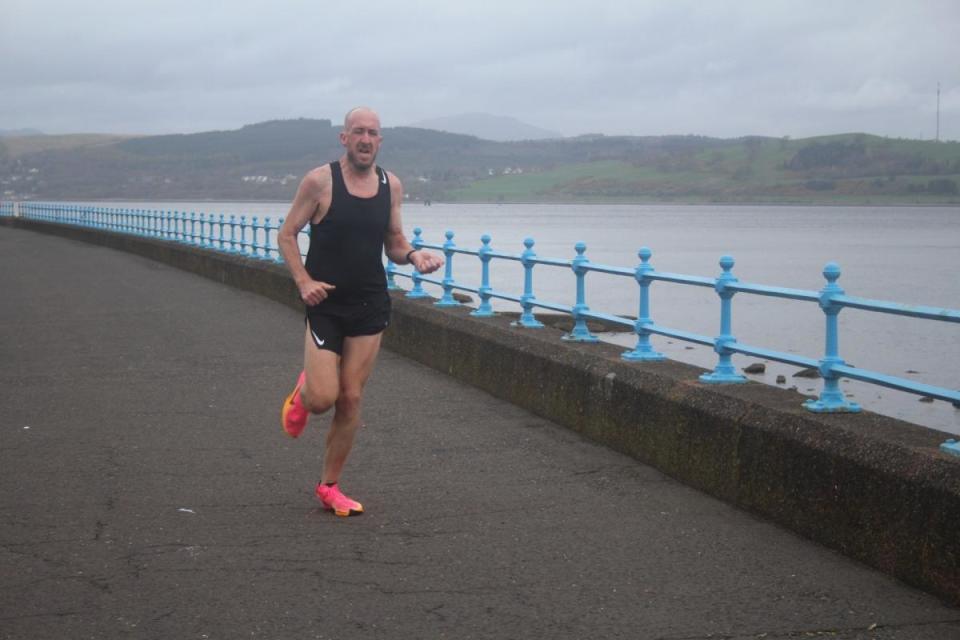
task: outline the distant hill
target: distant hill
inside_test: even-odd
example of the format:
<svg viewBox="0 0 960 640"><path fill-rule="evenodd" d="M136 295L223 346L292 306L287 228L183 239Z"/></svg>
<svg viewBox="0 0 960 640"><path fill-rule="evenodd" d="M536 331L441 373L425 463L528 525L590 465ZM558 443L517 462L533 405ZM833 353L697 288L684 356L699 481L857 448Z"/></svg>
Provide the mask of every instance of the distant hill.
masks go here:
<svg viewBox="0 0 960 640"><path fill-rule="evenodd" d="M752 137L721 139L698 136L637 137L592 135L569 138L499 142L473 136L412 127L385 128L379 162L402 178L407 198L472 202L768 202L837 204L960 203L960 143L940 143L852 134L802 139ZM291 200L301 177L312 168L336 158L343 152L338 139L339 127L326 120L299 119L257 123L235 130L179 135L132 137L86 135L0 138L0 199Z"/></svg>
<svg viewBox="0 0 960 640"><path fill-rule="evenodd" d="M494 115L483 113L468 113L419 121L410 125L414 127L475 136L482 139L497 141L514 141L562 138L562 134L544 129L521 121L512 117Z"/></svg>
<svg viewBox="0 0 960 640"><path fill-rule="evenodd" d="M23 128L21 129L0 129L0 137L10 137L33 136L45 135L43 132L35 129L27 128Z"/></svg>

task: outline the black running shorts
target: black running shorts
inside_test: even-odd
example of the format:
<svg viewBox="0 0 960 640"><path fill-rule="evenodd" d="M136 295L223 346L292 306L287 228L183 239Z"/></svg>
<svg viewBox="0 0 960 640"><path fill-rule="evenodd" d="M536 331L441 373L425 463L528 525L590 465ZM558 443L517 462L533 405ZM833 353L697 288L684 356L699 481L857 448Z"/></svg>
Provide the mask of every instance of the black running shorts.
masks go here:
<svg viewBox="0 0 960 640"><path fill-rule="evenodd" d="M386 329L389 324L391 307L389 295L353 302L332 302L326 301L307 309L306 323L312 339L317 348L333 351L338 354L342 354L344 338L379 334Z"/></svg>

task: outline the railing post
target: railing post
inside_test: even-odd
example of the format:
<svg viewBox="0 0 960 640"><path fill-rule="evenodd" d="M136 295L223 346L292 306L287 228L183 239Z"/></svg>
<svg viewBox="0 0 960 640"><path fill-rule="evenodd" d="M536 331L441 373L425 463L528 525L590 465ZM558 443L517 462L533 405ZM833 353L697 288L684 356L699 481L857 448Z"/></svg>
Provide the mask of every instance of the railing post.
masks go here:
<svg viewBox="0 0 960 640"><path fill-rule="evenodd" d="M453 264L454 250L456 246L453 241L454 233L451 229L445 232L446 241L443 246L443 250L445 257L445 274L442 282L443 292L441 299L434 304L439 307L453 307L460 306L460 303L453 298L453 287L455 283L453 276Z"/></svg>
<svg viewBox="0 0 960 640"><path fill-rule="evenodd" d="M262 244L261 249L262 253L261 258L265 261L272 261L270 242L270 229L271 221L269 216L265 216L262 223Z"/></svg>
<svg viewBox="0 0 960 640"><path fill-rule="evenodd" d="M218 249L223 252L227 251L226 247L225 224L225 214L219 214L219 245Z"/></svg>
<svg viewBox="0 0 960 640"><path fill-rule="evenodd" d="M572 310L573 317L575 321L572 331L562 337L563 340L583 342L597 342L600 338L590 333L585 319L582 314L590 310L585 300L585 286L586 266L590 261L583 255L587 247L582 241L575 244L577 255L571 262L571 267L576 277L576 302Z"/></svg>
<svg viewBox="0 0 960 640"><path fill-rule="evenodd" d="M259 257L262 260L267 261L271 261L269 242L269 228L270 218L266 215L260 227L262 231L261 237L262 243L259 248L260 252ZM256 231L258 223L258 217L253 217L254 227L254 236L256 239Z"/></svg>
<svg viewBox="0 0 960 640"><path fill-rule="evenodd" d="M229 218L230 232L229 242L229 246L228 253L237 253L236 245L237 247L236 236L236 215L231 214Z"/></svg>
<svg viewBox="0 0 960 640"><path fill-rule="evenodd" d="M387 281L387 290L401 290L402 288L395 282L395 274L398 272L395 264L388 256L385 270Z"/></svg>
<svg viewBox="0 0 960 640"><path fill-rule="evenodd" d="M828 283L820 291L819 303L824 312L826 321L825 356L820 360L819 368L823 381L823 388L818 399L810 399L804 402L804 407L813 412L821 413L828 412L859 412L862 408L856 403L847 401L839 385L839 376L833 372L833 367L846 364L839 354L838 316L843 307L833 302L833 296L844 295L844 291L836 282L841 274L840 266L832 262L824 266L823 274Z"/></svg>
<svg viewBox="0 0 960 640"><path fill-rule="evenodd" d="M272 230L272 224L271 217L266 216L263 223L264 233L264 253L265 251L264 259L270 261L274 260L271 256L272 247L271 243L270 234Z"/></svg>
<svg viewBox="0 0 960 640"><path fill-rule="evenodd" d="M198 245L201 247L208 247L206 226L207 226L206 214L202 212L198 215L199 223L199 228Z"/></svg>
<svg viewBox="0 0 960 640"><path fill-rule="evenodd" d="M713 372L701 375L699 379L703 383L720 384L742 383L746 382L746 377L738 373L732 362L732 354L727 345L736 341L732 333L732 299L736 292L727 289L727 285L737 282L737 278L730 272L735 263L731 256L722 256L719 262L722 272L715 282L715 289L721 300L721 320L720 335L715 339L714 349L718 356L718 362Z"/></svg>
<svg viewBox="0 0 960 640"><path fill-rule="evenodd" d="M406 295L406 297L415 298L420 298L429 297L429 294L422 288L421 281L421 275L414 266L412 275L413 285L412 289ZM423 242L421 236L423 230L419 227L414 228L414 237L410 244L416 249L421 249Z"/></svg>
<svg viewBox="0 0 960 640"><path fill-rule="evenodd" d="M491 238L488 234L484 234L481 238L482 245L478 252L478 256L481 261L482 272L481 285L478 291L481 301L477 309L469 313L474 317L492 317L495 315L490 301L492 288L490 285L490 271L489 266L492 258L491 254L493 250L490 246Z"/></svg>
<svg viewBox="0 0 960 640"><path fill-rule="evenodd" d="M621 358L628 361L661 361L666 358L663 354L654 350L650 340L650 334L648 327L653 323L650 317L649 290L651 283L649 276L655 269L648 263L653 253L648 247L641 247L637 254L641 261L635 270L635 278L639 286L639 301L638 318L635 324L635 330L638 339L635 348L631 351L622 353Z"/></svg>
<svg viewBox="0 0 960 640"><path fill-rule="evenodd" d="M544 327L543 323L535 319L533 309L536 298L533 292L533 269L535 265L536 253L532 250L535 243L533 238L529 237L523 240L525 249L521 255L521 263L524 268L524 291L521 297L522 312L519 320L510 324L517 327L538 329Z"/></svg>
<svg viewBox="0 0 960 640"><path fill-rule="evenodd" d="M252 233L251 248L252 257L259 259L266 259L265 255L261 253L262 249L261 245L258 244L258 229L260 228L258 216L253 216L251 224Z"/></svg>
<svg viewBox="0 0 960 640"><path fill-rule="evenodd" d="M246 239L248 226L245 214L244 215L239 216L239 226L238 253L246 256L250 254L249 244Z"/></svg>

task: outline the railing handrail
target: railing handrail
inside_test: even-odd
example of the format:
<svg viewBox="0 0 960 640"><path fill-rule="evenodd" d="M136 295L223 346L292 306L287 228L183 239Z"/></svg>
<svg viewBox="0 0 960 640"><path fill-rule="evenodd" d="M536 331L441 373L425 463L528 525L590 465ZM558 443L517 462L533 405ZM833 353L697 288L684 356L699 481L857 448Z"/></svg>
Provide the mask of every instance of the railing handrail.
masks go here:
<svg viewBox="0 0 960 640"><path fill-rule="evenodd" d="M121 208L41 202L19 202L19 210L22 217L91 227L103 230L168 240L212 250L278 263L284 261L274 240L285 219L279 216L275 221L267 215L261 223L259 216L251 216L248 222L247 215L200 213L191 211ZM0 203L0 216L4 210L3 205L9 205L10 215L14 215L14 202ZM309 237L308 226L299 235Z"/></svg>
<svg viewBox="0 0 960 640"><path fill-rule="evenodd" d="M839 266L831 261L822 270L827 283L818 291L794 289L740 281L733 275L734 258L725 255L718 260L722 271L717 278L657 271L649 262L653 252L645 246L637 252L641 263L633 268L594 263L585 257L586 244L577 242L573 259L536 256L533 238L524 239L525 250L518 254L493 250L490 235L483 235L478 250L456 246L453 231L447 231L445 244L424 242L421 229L416 227L411 243L415 248L431 248L444 252L446 259L444 278L428 277L415 271L402 272L388 258L386 267L388 286L396 289L395 276L410 278L414 286L405 294L410 297L430 297L421 287L425 283L442 287L443 295L435 304L442 306L459 306L452 295L455 290L478 294L481 302L471 315L485 317L494 315L491 298L521 304L522 312L516 326L535 329L544 326L535 318L534 309L546 309L572 315L575 326L563 339L582 342L595 342L599 339L590 332L585 320L594 319L632 328L637 335L637 346L621 355L627 361L658 361L666 358L649 343L652 334L713 347L719 358L714 370L700 377L703 383L728 384L746 382L746 378L735 370L730 357L734 354L750 355L797 366L818 368L824 386L818 398L805 401L804 406L814 412L858 412L861 406L847 400L839 388L839 378L847 378L960 404L960 391L922 383L848 365L840 356L837 316L845 308L945 322L960 322L960 310L899 303L847 295L837 282L841 274ZM19 202L19 215L117 232L140 235L268 261L283 262L274 238L284 220L251 218L190 212L111 208L83 205ZM732 298L739 293L818 303L826 318L826 344L823 357L818 359L739 342L732 333ZM714 289L721 300L720 333L714 337L656 324L650 314L649 286L656 281ZM591 272L635 279L641 292L637 319L594 311L586 304L585 278ZM576 302L573 306L537 299L533 292L533 270L536 265L571 269L576 277ZM490 285L490 263L495 260L520 262L524 270L524 290L521 295L495 289ZM457 282L453 276L453 258L457 254L475 256L481 260L482 274L479 287ZM960 456L960 443L949 441L942 446L946 452ZM12 203L0 203L0 215L15 215Z"/></svg>
<svg viewBox="0 0 960 640"><path fill-rule="evenodd" d="M839 306L884 313L951 322L960 322L960 310L918 305L913 305L845 295L831 295L831 302ZM727 288L732 291L788 299L817 302L821 300L822 291L787 288L741 281L727 283ZM652 281L661 281L715 288L718 279L713 278L652 270L643 276ZM590 262L582 267L586 271L633 277L637 277L635 269ZM531 264L538 265L571 267L571 260L552 258L535 257L530 259ZM492 258L523 262L523 256L492 251L487 254ZM451 251L456 254L479 256L481 251L457 247ZM444 244L422 242L421 247L444 251ZM442 282L435 282L422 277L422 281L442 285ZM454 287L458 289L463 289L462 285Z"/></svg>

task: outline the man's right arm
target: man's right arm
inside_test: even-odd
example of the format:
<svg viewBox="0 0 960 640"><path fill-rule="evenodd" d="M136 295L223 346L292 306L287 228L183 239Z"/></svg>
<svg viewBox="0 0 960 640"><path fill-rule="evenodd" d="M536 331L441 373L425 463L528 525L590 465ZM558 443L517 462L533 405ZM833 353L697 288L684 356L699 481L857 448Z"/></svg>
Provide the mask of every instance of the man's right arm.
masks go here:
<svg viewBox="0 0 960 640"><path fill-rule="evenodd" d="M310 172L301 181L289 212L278 232L277 242L281 254L298 288L302 300L309 305L316 305L326 299L328 291L334 289L333 285L313 280L306 270L302 262L298 240L299 233L311 220L318 211L325 214L330 202L332 181L329 166L325 165Z"/></svg>

